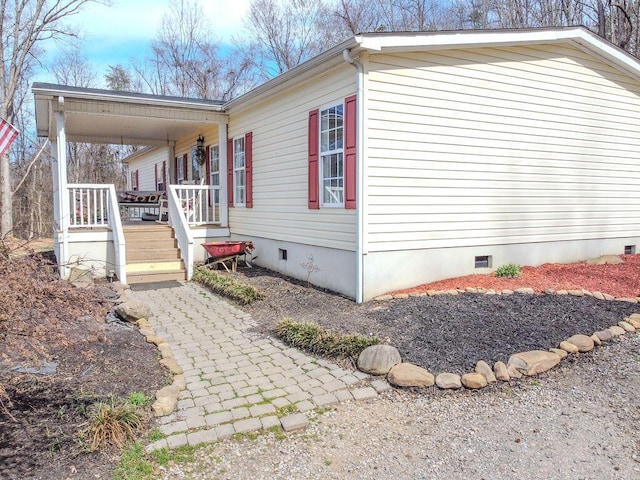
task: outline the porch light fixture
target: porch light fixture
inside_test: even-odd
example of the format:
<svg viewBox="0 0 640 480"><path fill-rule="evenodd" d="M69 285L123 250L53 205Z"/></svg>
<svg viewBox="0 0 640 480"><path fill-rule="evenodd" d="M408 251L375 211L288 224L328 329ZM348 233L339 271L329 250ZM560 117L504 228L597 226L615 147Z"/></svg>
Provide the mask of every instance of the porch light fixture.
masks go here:
<svg viewBox="0 0 640 480"><path fill-rule="evenodd" d="M204 137L200 134L197 139L196 145L196 149L195 153L197 162L201 165L205 162L206 158L206 154L204 146Z"/></svg>

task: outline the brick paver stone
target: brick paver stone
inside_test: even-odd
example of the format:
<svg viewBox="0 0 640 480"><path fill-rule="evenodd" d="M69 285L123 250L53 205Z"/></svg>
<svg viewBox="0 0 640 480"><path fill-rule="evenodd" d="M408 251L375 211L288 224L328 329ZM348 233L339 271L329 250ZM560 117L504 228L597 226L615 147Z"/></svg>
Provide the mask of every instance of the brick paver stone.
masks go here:
<svg viewBox="0 0 640 480"><path fill-rule="evenodd" d="M299 412L309 411L316 407L347 400L372 398L389 387L386 382L377 380L368 386L349 391L346 386L370 380L369 375L345 370L328 361L311 357L272 338L264 337L250 330L256 325L250 315L242 312L223 300L194 284L188 283L175 286L134 291L133 296L149 305L153 313L148 320L157 335L162 336L179 366L183 369L187 387L181 391L177 411L168 416L159 418L161 430L168 437L148 445L146 450L195 444L226 438L234 434L280 425L288 431L306 426L309 419L302 413L292 414L280 419L274 414L278 408L294 403Z"/></svg>

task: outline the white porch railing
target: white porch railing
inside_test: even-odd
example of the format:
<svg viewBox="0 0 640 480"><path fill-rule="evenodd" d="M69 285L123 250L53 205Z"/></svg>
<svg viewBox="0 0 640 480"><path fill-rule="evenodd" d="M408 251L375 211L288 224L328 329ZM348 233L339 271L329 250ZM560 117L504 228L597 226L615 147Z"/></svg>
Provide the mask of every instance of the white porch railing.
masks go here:
<svg viewBox="0 0 640 480"><path fill-rule="evenodd" d="M182 207L182 202L179 198L177 191L182 186L173 185L169 185L168 194L168 219L169 223L173 229L178 243L187 272L187 280L191 280L193 273L194 250L193 245L194 241L193 236L186 217L184 209Z"/></svg>
<svg viewBox="0 0 640 480"><path fill-rule="evenodd" d="M94 228L98 227L110 229L112 233L114 248L115 263L114 267L117 277L122 283L126 283L126 262L124 233L119 212L118 199L114 185L94 184L68 184L69 204L71 209L69 227L71 229Z"/></svg>
<svg viewBox="0 0 640 480"><path fill-rule="evenodd" d="M188 225L220 224L220 201L219 203L220 190L220 186L198 185L171 185L176 194L176 201ZM169 203L172 203L170 198Z"/></svg>
<svg viewBox="0 0 640 480"><path fill-rule="evenodd" d="M109 223L108 206L109 202L108 200L110 185L98 184L68 184L70 214L70 228L85 228L108 227ZM115 200L117 205L117 197Z"/></svg>

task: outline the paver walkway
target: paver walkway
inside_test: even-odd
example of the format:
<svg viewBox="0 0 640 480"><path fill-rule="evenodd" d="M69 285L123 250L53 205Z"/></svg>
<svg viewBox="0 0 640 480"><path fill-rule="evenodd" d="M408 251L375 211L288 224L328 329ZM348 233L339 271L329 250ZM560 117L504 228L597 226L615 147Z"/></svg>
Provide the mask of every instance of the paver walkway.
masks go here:
<svg viewBox="0 0 640 480"><path fill-rule="evenodd" d="M256 324L249 314L243 312L196 284L155 284L153 288L137 286L132 296L150 306L152 313L148 321L154 329L171 347L178 364L184 371L186 388L181 391L177 409L173 414L160 418L161 428L166 437L148 446L149 450L210 442L239 433L282 426L286 431L305 426L309 422L304 412L346 400L357 400L371 398L390 387L385 381L373 379L362 372L345 370L329 362L306 355L272 338L250 331Z"/></svg>

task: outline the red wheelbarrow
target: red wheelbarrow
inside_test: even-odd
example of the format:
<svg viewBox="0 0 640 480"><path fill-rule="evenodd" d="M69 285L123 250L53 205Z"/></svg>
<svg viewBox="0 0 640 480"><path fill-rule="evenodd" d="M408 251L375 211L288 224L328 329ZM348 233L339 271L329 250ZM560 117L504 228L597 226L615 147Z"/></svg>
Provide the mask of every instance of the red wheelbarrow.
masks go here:
<svg viewBox="0 0 640 480"><path fill-rule="evenodd" d="M205 261L205 266L209 268L215 268L221 264L227 272L235 272L237 268L237 263L238 257L244 256L251 253L255 248L251 241L225 241L221 242L211 242L201 244L209 256ZM230 262L231 271L227 265L227 262ZM245 258L245 263L250 266Z"/></svg>

